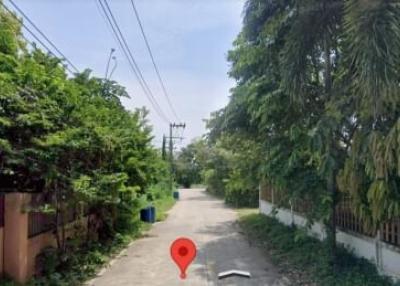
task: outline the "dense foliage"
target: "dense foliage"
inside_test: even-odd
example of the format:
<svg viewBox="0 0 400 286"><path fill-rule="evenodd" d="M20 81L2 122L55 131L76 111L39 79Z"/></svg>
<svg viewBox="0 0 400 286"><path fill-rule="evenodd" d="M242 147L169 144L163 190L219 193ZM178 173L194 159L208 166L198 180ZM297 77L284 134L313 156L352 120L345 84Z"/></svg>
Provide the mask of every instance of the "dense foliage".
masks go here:
<svg viewBox="0 0 400 286"><path fill-rule="evenodd" d="M257 147L252 140L239 139L233 136L227 136L215 142L211 142L210 140L200 139L195 140L190 144L182 149L179 154L175 163L176 166L177 182L185 187L189 187L194 184L203 184L207 186L207 191L219 197L224 198L227 203L233 206L240 207L254 207L258 205L258 192L257 170L259 159L254 151Z"/></svg>
<svg viewBox="0 0 400 286"><path fill-rule="evenodd" d="M54 214L54 223L64 226L68 210L77 209L81 216L89 212L96 220L97 230L100 241L106 241L114 238L117 233L133 232L138 228L137 220L140 207L148 201L164 198L169 194L163 183L167 177L167 166L158 151L151 146L151 128L146 120L147 110L127 111L121 103L120 98L128 96L125 88L112 81L91 76L89 70L73 75L68 75L62 61L36 48L29 48L21 36L20 21L0 8L0 178L2 190L9 191L40 192L47 195L46 205L42 205L38 211L45 211ZM56 231L58 249L63 255L68 251L64 227Z"/></svg>
<svg viewBox="0 0 400 286"><path fill-rule="evenodd" d="M187 188L194 184L198 184L202 183L201 173L208 155L207 152L207 146L205 146L205 142L202 140L195 140L185 147L181 149L177 156L175 163L176 177L176 181L181 185Z"/></svg>
<svg viewBox="0 0 400 286"><path fill-rule="evenodd" d="M345 198L350 200L354 213L365 221L365 227L375 231L382 222L400 216L400 95L399 75L400 57L400 7L398 1L325 0L297 1L280 1L248 0L245 5L243 28L228 55L231 66L230 74L237 82L227 107L213 113L208 123L209 130L207 140L222 162L216 164L227 173L215 175L215 169L206 177L219 182L209 181L209 185L229 187L244 190L252 186L252 192L260 180L265 180L277 190L293 201L298 199L313 202L313 217L325 221L328 227L331 246L335 246L335 207L339 200ZM248 193L243 193L242 200L248 197ZM224 195L232 193L225 190Z"/></svg>

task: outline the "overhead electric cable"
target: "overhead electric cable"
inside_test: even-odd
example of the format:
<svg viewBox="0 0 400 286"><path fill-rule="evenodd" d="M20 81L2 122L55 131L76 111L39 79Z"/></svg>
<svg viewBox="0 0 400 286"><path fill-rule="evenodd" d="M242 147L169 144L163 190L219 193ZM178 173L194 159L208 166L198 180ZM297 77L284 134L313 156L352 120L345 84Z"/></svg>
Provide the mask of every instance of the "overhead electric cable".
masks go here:
<svg viewBox="0 0 400 286"><path fill-rule="evenodd" d="M15 9L21 14L24 19L26 19L29 24L31 24L34 29L49 43L64 60L78 73L79 73L79 71L73 63L65 56L49 38L43 33L27 15L17 6L13 0L8 0ZM29 31L25 24L22 25Z"/></svg>
<svg viewBox="0 0 400 286"><path fill-rule="evenodd" d="M136 18L142 34L144 40L149 54L153 64L153 66L157 75L159 81L163 91L163 93L167 100L169 106L172 112L178 121L181 121L178 116L173 106L166 88L163 80L160 73L154 57L148 40L143 27L138 11L135 5L134 0L131 0L131 4Z"/></svg>
<svg viewBox="0 0 400 286"><path fill-rule="evenodd" d="M163 111L161 107L159 105L152 92L143 76L143 75L134 57L120 28L109 5L107 0L103 0L109 13L114 24L122 41L126 48L134 66L143 84L143 85L147 91L148 96L153 100L155 106L160 114L169 124L169 120L170 121Z"/></svg>
<svg viewBox="0 0 400 286"><path fill-rule="evenodd" d="M153 97L149 95L135 67L135 64L131 62L134 60L129 56L133 54L126 50L130 49L125 40L125 46L120 38L121 37L123 37L122 33L118 33L114 24L117 24L116 21L113 22L108 14L104 4L103 4L101 0L98 0L98 2L105 16L106 21L109 25L116 40L128 61L129 65L134 73L134 74L142 89L148 99L156 112L162 119L168 123L170 122L160 109L157 103L155 102ZM112 12L109 8L108 10L112 13ZM115 21L115 16L114 19Z"/></svg>
<svg viewBox="0 0 400 286"><path fill-rule="evenodd" d="M99 4L100 1L96 0L94 0L95 3L100 15L101 15L106 26L109 32L112 36L114 39L116 43L118 43L118 39L111 28L110 29L110 25L107 19L107 14L106 16L105 12Z"/></svg>
<svg viewBox="0 0 400 286"><path fill-rule="evenodd" d="M145 80L141 71L135 60L127 42L106 0L98 0L98 4L99 3L108 23L111 28L114 35L118 43L124 54L127 59L130 66L143 91L153 107L156 112L165 122L169 123L170 121L161 108L158 104L147 83Z"/></svg>
<svg viewBox="0 0 400 286"><path fill-rule="evenodd" d="M49 47L33 32L30 28L25 25L23 21L22 21L17 17L16 16L13 11L10 10L5 4L0 1L0 3L10 14L14 16L28 33L41 45L48 51L48 53L55 57L57 57ZM36 46L22 34L22 37L35 48L36 48ZM72 74L75 73L67 66L64 67Z"/></svg>

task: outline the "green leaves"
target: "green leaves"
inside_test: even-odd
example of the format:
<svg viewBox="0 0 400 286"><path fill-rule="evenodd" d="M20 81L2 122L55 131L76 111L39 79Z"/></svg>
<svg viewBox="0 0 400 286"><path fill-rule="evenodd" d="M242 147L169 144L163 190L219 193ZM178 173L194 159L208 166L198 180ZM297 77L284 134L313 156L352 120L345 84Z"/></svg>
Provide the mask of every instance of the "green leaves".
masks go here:
<svg viewBox="0 0 400 286"><path fill-rule="evenodd" d="M310 200L323 210L317 215L329 218L339 196L338 189L344 197L350 197L353 211L375 229L380 223L397 215L400 201L400 72L400 7L398 1L370 0L343 0L270 1L248 0L245 4L243 29L238 36L228 57L232 65L230 75L237 80L237 84L226 107L213 114L208 122L208 140L218 149L227 138L242 138L222 145L225 154L231 154L222 160L226 165L223 172L207 172L209 178L225 180L230 188L245 189L247 177L257 182L258 177L246 176L246 172L258 172L270 183L284 192L291 198ZM256 158L255 168L244 167L247 158ZM260 147L241 145L243 138Z"/></svg>
<svg viewBox="0 0 400 286"><path fill-rule="evenodd" d="M84 207L96 213L98 219L102 220L103 229L99 230L100 234L105 236L114 234L116 228L122 231L126 227L132 228L137 226L137 216L140 206L139 199L153 185L166 179L167 168L159 153L151 144L152 137L151 130L146 117L148 113L144 108L132 112L125 109L120 100L121 97L128 97L125 88L114 81L93 77L89 69L68 78L63 61L37 49L28 50L24 48L25 43L21 40L20 23L0 7L0 177L3 188L13 191L35 191L45 193L49 198L49 205L57 215L65 216L65 211L80 207Z"/></svg>
<svg viewBox="0 0 400 286"><path fill-rule="evenodd" d="M352 80L351 86L358 102L362 107L360 114L363 118L368 117L375 117L385 115L389 104L394 104L394 108L398 107L399 82L400 48L400 7L398 1L388 1L376 0L367 2L358 0L346 1L345 11L344 28L345 33L344 37L347 45L345 57L352 66L348 73Z"/></svg>

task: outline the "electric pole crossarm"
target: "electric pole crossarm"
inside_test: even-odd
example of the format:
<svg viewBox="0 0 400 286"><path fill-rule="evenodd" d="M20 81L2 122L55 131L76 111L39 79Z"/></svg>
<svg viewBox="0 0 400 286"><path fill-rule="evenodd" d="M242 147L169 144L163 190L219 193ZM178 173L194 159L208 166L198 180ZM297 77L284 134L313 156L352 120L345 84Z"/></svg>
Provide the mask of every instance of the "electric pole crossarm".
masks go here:
<svg viewBox="0 0 400 286"><path fill-rule="evenodd" d="M170 123L169 128L169 151L170 171L170 190L173 191L174 177L174 173L173 154L173 139L182 139L182 138L177 136L173 136L173 131L174 127L176 129L182 128L185 129L186 127L186 123L180 123L178 124L174 123Z"/></svg>

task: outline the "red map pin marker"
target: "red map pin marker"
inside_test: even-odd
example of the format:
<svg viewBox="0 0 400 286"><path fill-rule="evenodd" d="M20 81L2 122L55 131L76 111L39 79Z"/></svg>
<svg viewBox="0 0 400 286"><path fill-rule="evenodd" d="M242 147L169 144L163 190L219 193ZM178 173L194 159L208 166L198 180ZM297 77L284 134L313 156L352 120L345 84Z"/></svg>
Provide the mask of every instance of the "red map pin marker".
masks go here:
<svg viewBox="0 0 400 286"><path fill-rule="evenodd" d="M180 275L181 278L184 279L186 278L186 270L190 264L194 259L196 256L196 246L193 241L187 238L182 237L175 240L171 245L170 250L171 256L172 258L179 268L181 272Z"/></svg>

